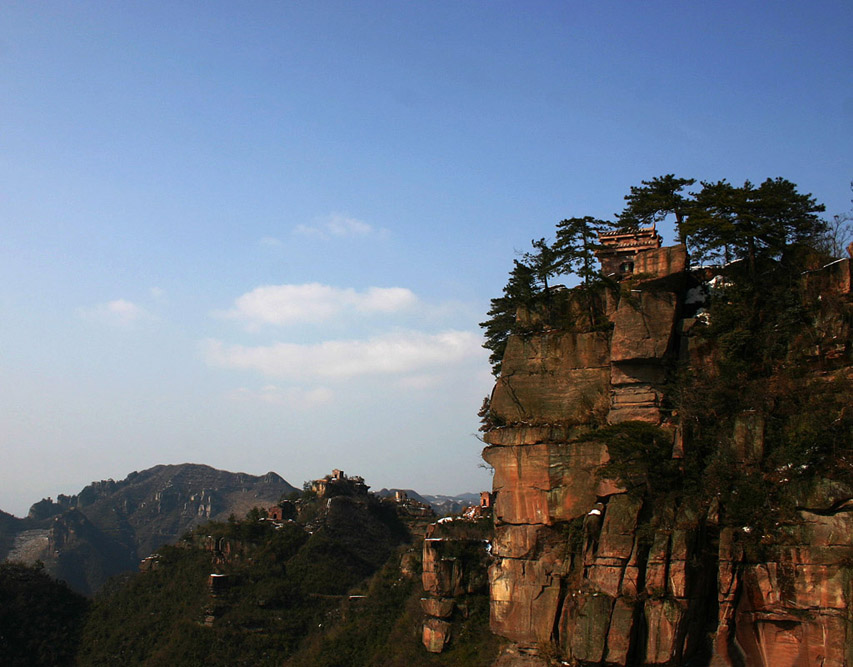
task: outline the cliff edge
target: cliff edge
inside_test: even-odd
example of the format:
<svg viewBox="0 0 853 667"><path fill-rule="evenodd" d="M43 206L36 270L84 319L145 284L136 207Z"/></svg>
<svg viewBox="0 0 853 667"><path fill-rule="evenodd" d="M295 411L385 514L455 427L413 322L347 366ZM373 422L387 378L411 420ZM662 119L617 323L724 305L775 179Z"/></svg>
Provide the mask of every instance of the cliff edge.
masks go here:
<svg viewBox="0 0 853 667"><path fill-rule="evenodd" d="M652 248L637 254L628 276L594 296L604 318L582 317L591 296L575 290L552 290L547 304L518 309L516 334L509 336L496 384L484 411L484 458L494 469L495 537L489 574L492 631L511 641L496 665L588 665L839 666L853 664L853 447L851 443L851 278L848 258L792 277L771 263L760 268L761 282L741 266L689 271L684 246Z"/></svg>

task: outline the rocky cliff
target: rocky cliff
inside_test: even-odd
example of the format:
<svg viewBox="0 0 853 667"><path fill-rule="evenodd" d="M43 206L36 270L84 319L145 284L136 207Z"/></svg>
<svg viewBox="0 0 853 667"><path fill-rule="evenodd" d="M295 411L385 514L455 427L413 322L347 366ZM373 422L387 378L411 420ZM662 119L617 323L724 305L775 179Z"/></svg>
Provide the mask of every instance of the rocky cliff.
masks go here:
<svg viewBox="0 0 853 667"><path fill-rule="evenodd" d="M470 611L476 604L476 598L484 595L487 585L486 576L487 572L492 528L490 517L469 520L462 517L446 517L428 526L423 542L422 559L422 582L424 594L420 601L425 616L422 635L422 641L428 652L441 653L452 639L454 623L458 626L460 619L468 617Z"/></svg>
<svg viewBox="0 0 853 667"><path fill-rule="evenodd" d="M815 270L786 284L765 297L753 288L749 301L736 295L737 269L688 272L683 246L644 251L637 255L633 276L598 296L608 326L592 326L578 318L555 325L536 308L518 311L521 334L510 336L486 414L484 459L494 468L495 533L489 577L492 631L511 641L498 664L792 666L853 664L853 492L850 401L852 308L849 259ZM561 306L565 312L581 311L568 291Z"/></svg>
<svg viewBox="0 0 853 667"><path fill-rule="evenodd" d="M31 563L41 559L50 574L66 581L77 591L87 594L94 592L112 575L137 568L139 561L164 544L173 543L190 529L211 519L224 520L231 514L241 517L254 506L267 507L296 489L275 473L258 476L217 470L204 464L159 465L131 475L120 481L109 480L94 482L75 495L42 500L32 506L26 519L0 515L0 558Z"/></svg>

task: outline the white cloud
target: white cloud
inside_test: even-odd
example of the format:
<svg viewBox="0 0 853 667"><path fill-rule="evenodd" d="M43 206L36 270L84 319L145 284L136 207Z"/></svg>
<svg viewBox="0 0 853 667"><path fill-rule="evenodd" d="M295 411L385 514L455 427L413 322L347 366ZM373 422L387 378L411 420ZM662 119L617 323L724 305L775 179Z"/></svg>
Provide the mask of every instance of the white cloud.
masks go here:
<svg viewBox="0 0 853 667"><path fill-rule="evenodd" d="M360 293L351 288L342 289L316 283L298 285L271 285L259 287L237 298L233 308L221 315L230 318L244 321L252 328L263 324L288 325L307 322L312 323L322 322L349 310L361 313L386 313L397 312L413 306L418 302L417 297L409 289L396 287L388 288L371 287Z"/></svg>
<svg viewBox="0 0 853 667"><path fill-rule="evenodd" d="M369 235L375 232L374 228L369 224L360 220L339 214L332 214L328 218L316 221L313 225L299 224L292 230L298 235L321 239L340 238L349 238Z"/></svg>
<svg viewBox="0 0 853 667"><path fill-rule="evenodd" d="M318 387L307 389L300 387L280 387L270 384L256 390L242 387L230 393L228 398L237 401L259 402L290 407L298 410L311 408L330 403L334 397L333 391L325 387Z"/></svg>
<svg viewBox="0 0 853 667"><path fill-rule="evenodd" d="M140 306L125 299L118 299L112 301L87 308L81 308L77 311L79 316L105 324L124 327L129 326L138 321L151 318L150 313Z"/></svg>
<svg viewBox="0 0 853 667"><path fill-rule="evenodd" d="M387 334L362 341L354 340L329 341L313 344L278 343L265 346L228 345L214 339L202 342L202 352L208 364L226 368L256 371L268 376L296 379L324 379L341 380L364 375L399 375L423 372L430 369L440 369L469 360L481 361L484 354L479 336L471 332L451 331L435 334L408 331Z"/></svg>

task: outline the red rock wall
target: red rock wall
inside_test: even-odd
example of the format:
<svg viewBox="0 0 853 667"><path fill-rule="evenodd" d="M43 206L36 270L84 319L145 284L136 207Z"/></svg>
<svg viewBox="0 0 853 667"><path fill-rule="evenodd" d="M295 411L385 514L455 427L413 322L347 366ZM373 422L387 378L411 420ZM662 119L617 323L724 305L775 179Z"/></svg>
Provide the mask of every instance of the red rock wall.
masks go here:
<svg viewBox="0 0 853 667"><path fill-rule="evenodd" d="M420 599L425 618L422 628L422 642L427 651L440 654L452 640L454 618L465 615L470 595L484 594L487 584L485 578L489 556L487 548L489 531L482 523L457 517L453 521L444 520L428 525L423 543L422 580L425 595Z"/></svg>
<svg viewBox="0 0 853 667"><path fill-rule="evenodd" d="M801 511L802 525L780 528L785 546L769 548L767 561L756 564L744 556L741 536L718 526L716 513L694 507L690 500L648 503L630 497L612 481L599 479L596 471L609 459L605 445L583 440L583 434L599 424L641 420L672 429L674 457L681 454L677 417L666 409L667 367L675 358L707 365L706 349L691 344L688 336L693 320L683 320L684 286L684 260L683 248L658 249L638 258L635 271L652 277L609 303L608 316L614 324L612 334L553 331L511 337L491 401L492 414L502 426L485 433L484 459L494 467L495 536L489 573L492 631L512 641L496 665L547 664L546 654L570 665L683 665L796 667L853 665L853 509ZM745 463L762 457L764 423L746 412L737 422L733 439Z"/></svg>

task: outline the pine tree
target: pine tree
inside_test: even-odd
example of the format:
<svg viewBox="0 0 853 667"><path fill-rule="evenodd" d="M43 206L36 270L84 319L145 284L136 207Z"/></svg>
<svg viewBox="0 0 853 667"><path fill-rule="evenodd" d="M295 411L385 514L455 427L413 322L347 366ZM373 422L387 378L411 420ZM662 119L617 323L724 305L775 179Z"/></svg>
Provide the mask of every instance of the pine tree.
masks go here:
<svg viewBox="0 0 853 667"><path fill-rule="evenodd" d="M562 272L576 274L580 279L582 285L588 286L600 280L600 273L597 267L596 251L604 247L598 242L599 234L612 225L608 222L588 216L565 219L557 224L557 234L554 250L559 259L559 265Z"/></svg>
<svg viewBox="0 0 853 667"><path fill-rule="evenodd" d="M697 193L688 218L682 227L693 247L703 256L718 256L721 252L726 263L734 258L746 260L750 276L755 275L757 261L762 258L785 259L788 251L793 246L815 242L826 229L826 224L817 214L825 210L824 206L816 202L812 195L799 193L793 183L782 178L768 179L757 188L747 180L742 187L736 187L723 180L714 183L703 182L701 191Z"/></svg>
<svg viewBox="0 0 853 667"><path fill-rule="evenodd" d="M550 289L549 278L563 273L563 263L562 258L555 248L548 244L544 237L537 240L530 240L535 252L528 252L523 255L524 262L532 271L535 282L535 287L540 292L546 295L546 300Z"/></svg>
<svg viewBox="0 0 853 667"><path fill-rule="evenodd" d="M588 216L565 219L557 224L557 236L554 248L559 258L559 263L563 272L576 274L580 279L580 286L576 288L584 292L591 326L595 326L600 316L596 311L594 291L604 280L599 268L595 252L603 247L598 241L599 233L612 226L610 223Z"/></svg>
<svg viewBox="0 0 853 667"><path fill-rule="evenodd" d="M538 293L536 286L535 270L524 261L514 260L514 265L509 275L509 279L503 290L502 296L491 300L491 306L487 314L489 319L479 324L485 331L486 342L482 346L491 351L489 360L493 368L493 372L496 376L500 374L501 363L509 335L514 331L516 320L516 313L519 306L530 304Z"/></svg>
<svg viewBox="0 0 853 667"><path fill-rule="evenodd" d="M681 194L682 190L694 184L696 179L676 178L674 174L667 174L648 181L641 181L642 187L632 186L629 195L625 196L626 207L618 216L617 227L624 229L634 229L642 225L649 225L664 220L667 215L674 214L680 242L685 243L685 235L682 226L690 208L691 200Z"/></svg>

